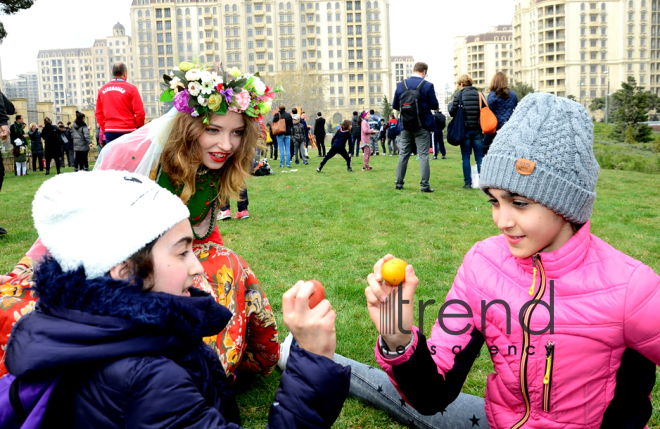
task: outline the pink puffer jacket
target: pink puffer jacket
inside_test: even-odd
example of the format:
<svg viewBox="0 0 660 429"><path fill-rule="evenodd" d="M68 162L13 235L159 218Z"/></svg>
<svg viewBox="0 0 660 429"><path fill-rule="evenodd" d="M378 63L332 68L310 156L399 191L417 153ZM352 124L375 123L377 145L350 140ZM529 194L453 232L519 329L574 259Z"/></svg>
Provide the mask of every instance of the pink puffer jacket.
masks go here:
<svg viewBox="0 0 660 429"><path fill-rule="evenodd" d="M660 364L660 277L644 264L625 255L590 233L589 222L559 250L522 260L511 256L504 236L493 237L476 244L465 257L446 300L460 300L468 305L452 303L443 314L464 314L465 318L443 318L445 330L437 320L426 346L423 335L415 335L413 345L396 359L386 359L376 347L376 358L405 398L415 406L411 398L422 385L403 380L415 372L410 362L417 360L415 368L423 367L420 349L429 350L439 374L448 380L447 373L462 368L459 357L476 338L484 339L490 351L495 373L488 375L485 399L488 422L493 428L600 428L607 410L606 422L613 416L631 418L620 414L640 412L624 404L635 394L643 415L650 414L649 395L655 379L655 365ZM509 331L505 306L501 303L487 304L499 299L507 303L511 311ZM427 365L425 374L415 374L425 384L436 374L430 374ZM521 308L523 319L531 332L525 334L520 321ZM553 329L544 331L549 325L552 306L554 317ZM623 374L622 357L626 351L627 373ZM485 325L482 324L482 305L486 306ZM523 308L533 298L543 301ZM476 351L471 357L463 378L476 356ZM463 329L464 333L457 335L446 333ZM638 360L627 360L633 353ZM477 340L476 350L482 346Z"/></svg>

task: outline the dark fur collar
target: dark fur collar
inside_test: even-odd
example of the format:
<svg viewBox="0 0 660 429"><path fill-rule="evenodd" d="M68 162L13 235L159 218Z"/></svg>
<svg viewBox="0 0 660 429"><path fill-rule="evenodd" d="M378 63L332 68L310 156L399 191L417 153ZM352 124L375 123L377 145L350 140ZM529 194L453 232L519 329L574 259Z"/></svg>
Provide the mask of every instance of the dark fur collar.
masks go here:
<svg viewBox="0 0 660 429"><path fill-rule="evenodd" d="M40 307L47 314L49 308L75 310L93 315L115 317L129 321L138 327L144 327L152 332L187 337L200 337L216 335L223 330L232 315L229 310L216 302L214 298L202 291L191 289L191 297L176 296L164 293L142 292L143 281L139 278L132 284L127 281L113 279L108 276L88 280L82 267L76 271L64 272L58 262L48 256L44 261L39 263L35 272L36 282L35 290L38 294Z"/></svg>

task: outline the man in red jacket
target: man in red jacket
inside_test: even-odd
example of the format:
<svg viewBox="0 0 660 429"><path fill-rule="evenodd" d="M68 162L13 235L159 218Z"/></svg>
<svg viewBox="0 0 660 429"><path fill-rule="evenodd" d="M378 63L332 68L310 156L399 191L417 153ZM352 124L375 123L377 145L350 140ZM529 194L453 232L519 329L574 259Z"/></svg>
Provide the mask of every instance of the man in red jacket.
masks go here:
<svg viewBox="0 0 660 429"><path fill-rule="evenodd" d="M123 63L115 63L113 67L113 78L99 90L95 114L98 126L104 131L106 138L106 144L123 135L130 133L143 126L145 122L145 113L142 100L137 87L127 82L127 66Z"/></svg>

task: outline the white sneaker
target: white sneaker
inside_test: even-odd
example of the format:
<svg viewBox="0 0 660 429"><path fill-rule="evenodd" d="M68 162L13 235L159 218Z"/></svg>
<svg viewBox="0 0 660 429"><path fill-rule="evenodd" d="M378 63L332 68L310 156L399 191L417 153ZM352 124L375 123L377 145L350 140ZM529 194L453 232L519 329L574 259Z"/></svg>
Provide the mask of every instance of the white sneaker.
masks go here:
<svg viewBox="0 0 660 429"><path fill-rule="evenodd" d="M217 219L218 221L222 221L231 219L231 211L229 208L228 210L222 211L217 215Z"/></svg>
<svg viewBox="0 0 660 429"><path fill-rule="evenodd" d="M293 336L290 332L285 339L280 345L280 356L277 365L280 369L280 370L284 371L286 367L290 353L290 349L294 340Z"/></svg>

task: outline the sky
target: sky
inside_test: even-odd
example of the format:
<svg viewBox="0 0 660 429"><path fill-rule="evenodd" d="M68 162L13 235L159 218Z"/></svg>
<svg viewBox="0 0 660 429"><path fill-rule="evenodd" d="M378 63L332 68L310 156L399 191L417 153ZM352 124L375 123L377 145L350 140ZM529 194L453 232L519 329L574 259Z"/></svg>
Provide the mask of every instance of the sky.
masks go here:
<svg viewBox="0 0 660 429"><path fill-rule="evenodd" d="M455 36L465 36L485 32L490 26L511 24L514 10L513 0L390 0L391 55L412 55L416 61L423 61L429 64L429 79L439 92L447 83L453 88L453 41ZM37 0L31 8L10 16L0 15L0 20L9 34L0 47L3 79L11 79L24 72L36 71L36 58L39 50L46 49L78 48L91 47L94 40L110 36L114 23L121 22L130 35L130 0Z"/></svg>

